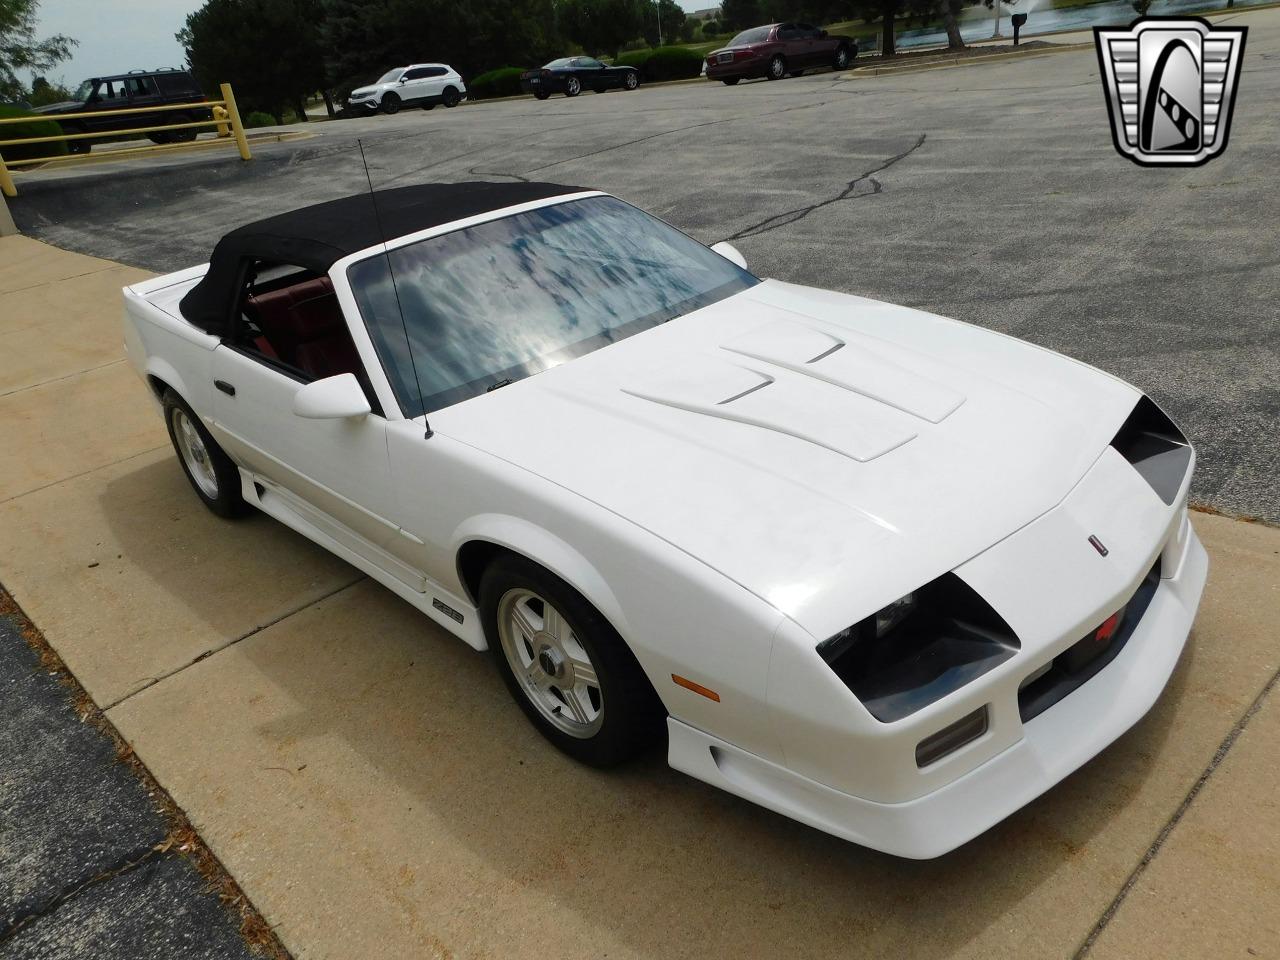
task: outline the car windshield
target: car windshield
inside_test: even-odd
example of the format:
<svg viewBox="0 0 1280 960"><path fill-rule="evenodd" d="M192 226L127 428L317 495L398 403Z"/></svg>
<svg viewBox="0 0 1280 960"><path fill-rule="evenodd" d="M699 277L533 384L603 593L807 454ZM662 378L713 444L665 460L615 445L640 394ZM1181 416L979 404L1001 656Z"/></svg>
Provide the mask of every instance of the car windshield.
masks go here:
<svg viewBox="0 0 1280 960"><path fill-rule="evenodd" d="M748 45L746 44L760 43L768 40L771 27L759 27L744 31L736 36L730 41L729 46Z"/></svg>
<svg viewBox="0 0 1280 960"><path fill-rule="evenodd" d="M388 83L397 80L404 71L404 68L397 68L389 71L377 80L376 83Z"/></svg>
<svg viewBox="0 0 1280 960"><path fill-rule="evenodd" d="M754 276L668 225L613 197L594 197L547 206L423 240L352 264L347 274L359 308L402 410L409 417L436 410L542 371L729 296L759 282Z"/></svg>
<svg viewBox="0 0 1280 960"><path fill-rule="evenodd" d="M83 81L76 89L71 99L79 101L84 101L88 99L92 92L94 87L94 81L91 79Z"/></svg>

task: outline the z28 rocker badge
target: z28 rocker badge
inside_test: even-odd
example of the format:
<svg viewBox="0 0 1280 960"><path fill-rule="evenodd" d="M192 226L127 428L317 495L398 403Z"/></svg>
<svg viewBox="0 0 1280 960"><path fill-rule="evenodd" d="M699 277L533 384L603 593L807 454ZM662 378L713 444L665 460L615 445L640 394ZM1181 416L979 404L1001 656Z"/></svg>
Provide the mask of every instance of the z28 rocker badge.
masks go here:
<svg viewBox="0 0 1280 960"><path fill-rule="evenodd" d="M1225 150L1247 27L1213 27L1201 18L1139 18L1126 30L1094 28L1096 43L1115 148L1122 155L1142 166L1194 166L1204 164Z"/></svg>

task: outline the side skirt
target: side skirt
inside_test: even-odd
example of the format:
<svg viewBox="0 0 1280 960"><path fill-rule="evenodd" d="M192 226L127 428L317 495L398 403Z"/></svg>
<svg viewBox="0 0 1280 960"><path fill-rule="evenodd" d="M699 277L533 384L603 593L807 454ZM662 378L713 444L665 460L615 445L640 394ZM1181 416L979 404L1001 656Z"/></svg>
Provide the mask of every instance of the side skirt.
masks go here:
<svg viewBox="0 0 1280 960"><path fill-rule="evenodd" d="M272 482L241 469L242 495L247 502L355 567L400 597L440 626L479 652L489 649L477 610L469 601L446 590L436 583Z"/></svg>

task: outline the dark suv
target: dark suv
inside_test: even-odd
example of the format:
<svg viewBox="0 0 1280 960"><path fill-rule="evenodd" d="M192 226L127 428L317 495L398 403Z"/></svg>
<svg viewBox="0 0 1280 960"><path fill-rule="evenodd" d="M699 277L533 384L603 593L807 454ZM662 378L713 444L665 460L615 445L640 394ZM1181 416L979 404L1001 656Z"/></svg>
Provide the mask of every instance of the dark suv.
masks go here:
<svg viewBox="0 0 1280 960"><path fill-rule="evenodd" d="M207 100L189 72L172 68L162 68L155 70L135 70L125 74L98 77L85 80L77 89L72 100L37 108L34 112L53 116L146 107L159 105L201 102ZM100 118L91 117L58 122L66 134L97 133L110 134L114 131L167 124L179 124L211 119L213 114L209 108L194 108L189 111L169 110L120 116L106 115ZM189 128L170 132L155 132L147 135L155 143L187 142L195 139L200 129ZM74 140L66 144L71 153L88 153L91 140Z"/></svg>

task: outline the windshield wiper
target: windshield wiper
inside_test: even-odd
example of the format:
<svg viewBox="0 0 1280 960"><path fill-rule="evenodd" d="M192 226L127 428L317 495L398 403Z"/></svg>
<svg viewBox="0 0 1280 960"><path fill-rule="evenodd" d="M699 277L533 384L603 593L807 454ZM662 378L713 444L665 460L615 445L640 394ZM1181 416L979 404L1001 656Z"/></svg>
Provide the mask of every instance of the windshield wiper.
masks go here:
<svg viewBox="0 0 1280 960"><path fill-rule="evenodd" d="M486 392L492 392L497 389L503 387L512 383L512 380L508 378L504 378L497 381L490 385L486 390Z"/></svg>

